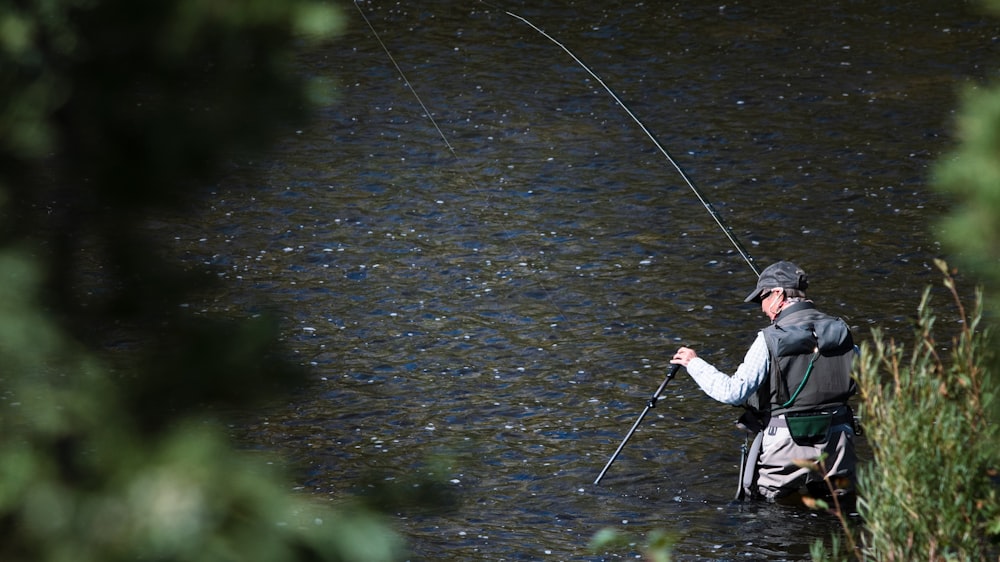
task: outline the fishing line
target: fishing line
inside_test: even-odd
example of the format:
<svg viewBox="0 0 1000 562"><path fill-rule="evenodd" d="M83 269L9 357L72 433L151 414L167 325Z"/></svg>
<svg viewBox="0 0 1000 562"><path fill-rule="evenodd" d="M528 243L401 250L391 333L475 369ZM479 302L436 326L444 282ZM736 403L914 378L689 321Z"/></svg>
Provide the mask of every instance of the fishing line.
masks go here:
<svg viewBox="0 0 1000 562"><path fill-rule="evenodd" d="M453 147L434 118L432 116L430 111L412 86L409 80L376 30L356 0L355 5L364 21L398 73L403 80L404 84L411 92L424 112L452 155L457 159L458 157Z"/></svg>
<svg viewBox="0 0 1000 562"><path fill-rule="evenodd" d="M759 277L760 273L752 257L735 236L732 231L712 205L704 196L674 159L647 127L606 83L587 65L562 43L528 20L517 14L504 10L506 14L526 24L566 52L577 63L585 70L603 87L649 138L660 152L672 165L708 212L754 273ZM491 5L486 2L481 2L487 5ZM498 9L502 9L495 6L490 6Z"/></svg>
<svg viewBox="0 0 1000 562"><path fill-rule="evenodd" d="M473 177L461 159L426 105L413 87L410 81L378 33L360 5L360 0L355 0L354 4L366 24L406 86L415 98L426 116L462 170L463 174L469 182L474 192L478 195L488 204L488 198ZM557 312L562 321L569 323L568 318L561 308L554 300L548 288L539 280L535 277L534 282L540 287L546 300ZM512 238L509 242L516 255L525 260L528 259Z"/></svg>

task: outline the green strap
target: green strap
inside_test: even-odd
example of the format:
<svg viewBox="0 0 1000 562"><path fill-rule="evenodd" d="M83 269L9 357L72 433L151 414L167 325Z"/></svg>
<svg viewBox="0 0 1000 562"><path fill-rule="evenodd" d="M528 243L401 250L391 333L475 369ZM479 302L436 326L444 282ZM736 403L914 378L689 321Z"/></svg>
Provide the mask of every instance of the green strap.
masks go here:
<svg viewBox="0 0 1000 562"><path fill-rule="evenodd" d="M806 383L808 379L815 360L819 354L818 348L809 362L806 372L797 389L788 401L780 406L783 409L792 405Z"/></svg>

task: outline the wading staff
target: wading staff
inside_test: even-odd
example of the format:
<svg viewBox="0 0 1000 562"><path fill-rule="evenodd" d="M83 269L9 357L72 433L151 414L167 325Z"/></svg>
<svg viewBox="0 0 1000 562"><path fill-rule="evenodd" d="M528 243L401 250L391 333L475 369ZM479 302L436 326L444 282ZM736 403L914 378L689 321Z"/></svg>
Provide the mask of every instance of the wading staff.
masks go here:
<svg viewBox="0 0 1000 562"><path fill-rule="evenodd" d="M667 385L674 377L680 366L677 364L672 364L669 369L666 378L652 396L646 406L625 437L594 482L595 485L599 484L603 477L622 450L627 442L632 436L650 409L655 407L657 401Z"/></svg>

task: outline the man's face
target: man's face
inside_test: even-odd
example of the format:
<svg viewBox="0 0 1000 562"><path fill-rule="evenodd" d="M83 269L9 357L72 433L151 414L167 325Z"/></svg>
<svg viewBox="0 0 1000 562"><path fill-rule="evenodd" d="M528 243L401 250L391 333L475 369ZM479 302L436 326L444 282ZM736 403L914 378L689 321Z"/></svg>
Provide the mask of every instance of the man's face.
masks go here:
<svg viewBox="0 0 1000 562"><path fill-rule="evenodd" d="M764 294L764 295L760 302L762 311L766 315L772 320L776 316L779 309L778 304L780 303L780 299L778 296L781 292L777 290L773 289Z"/></svg>

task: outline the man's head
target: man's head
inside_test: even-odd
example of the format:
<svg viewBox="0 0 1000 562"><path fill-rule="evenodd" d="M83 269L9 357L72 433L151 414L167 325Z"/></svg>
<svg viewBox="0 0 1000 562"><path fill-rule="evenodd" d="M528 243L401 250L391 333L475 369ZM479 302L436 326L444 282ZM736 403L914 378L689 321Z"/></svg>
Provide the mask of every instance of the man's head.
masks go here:
<svg viewBox="0 0 1000 562"><path fill-rule="evenodd" d="M783 289L785 294L794 291L804 296L808 283L807 274L800 268L789 261L780 261L769 266L761 273L755 288L746 298L744 302L759 302L768 296L775 289Z"/></svg>

